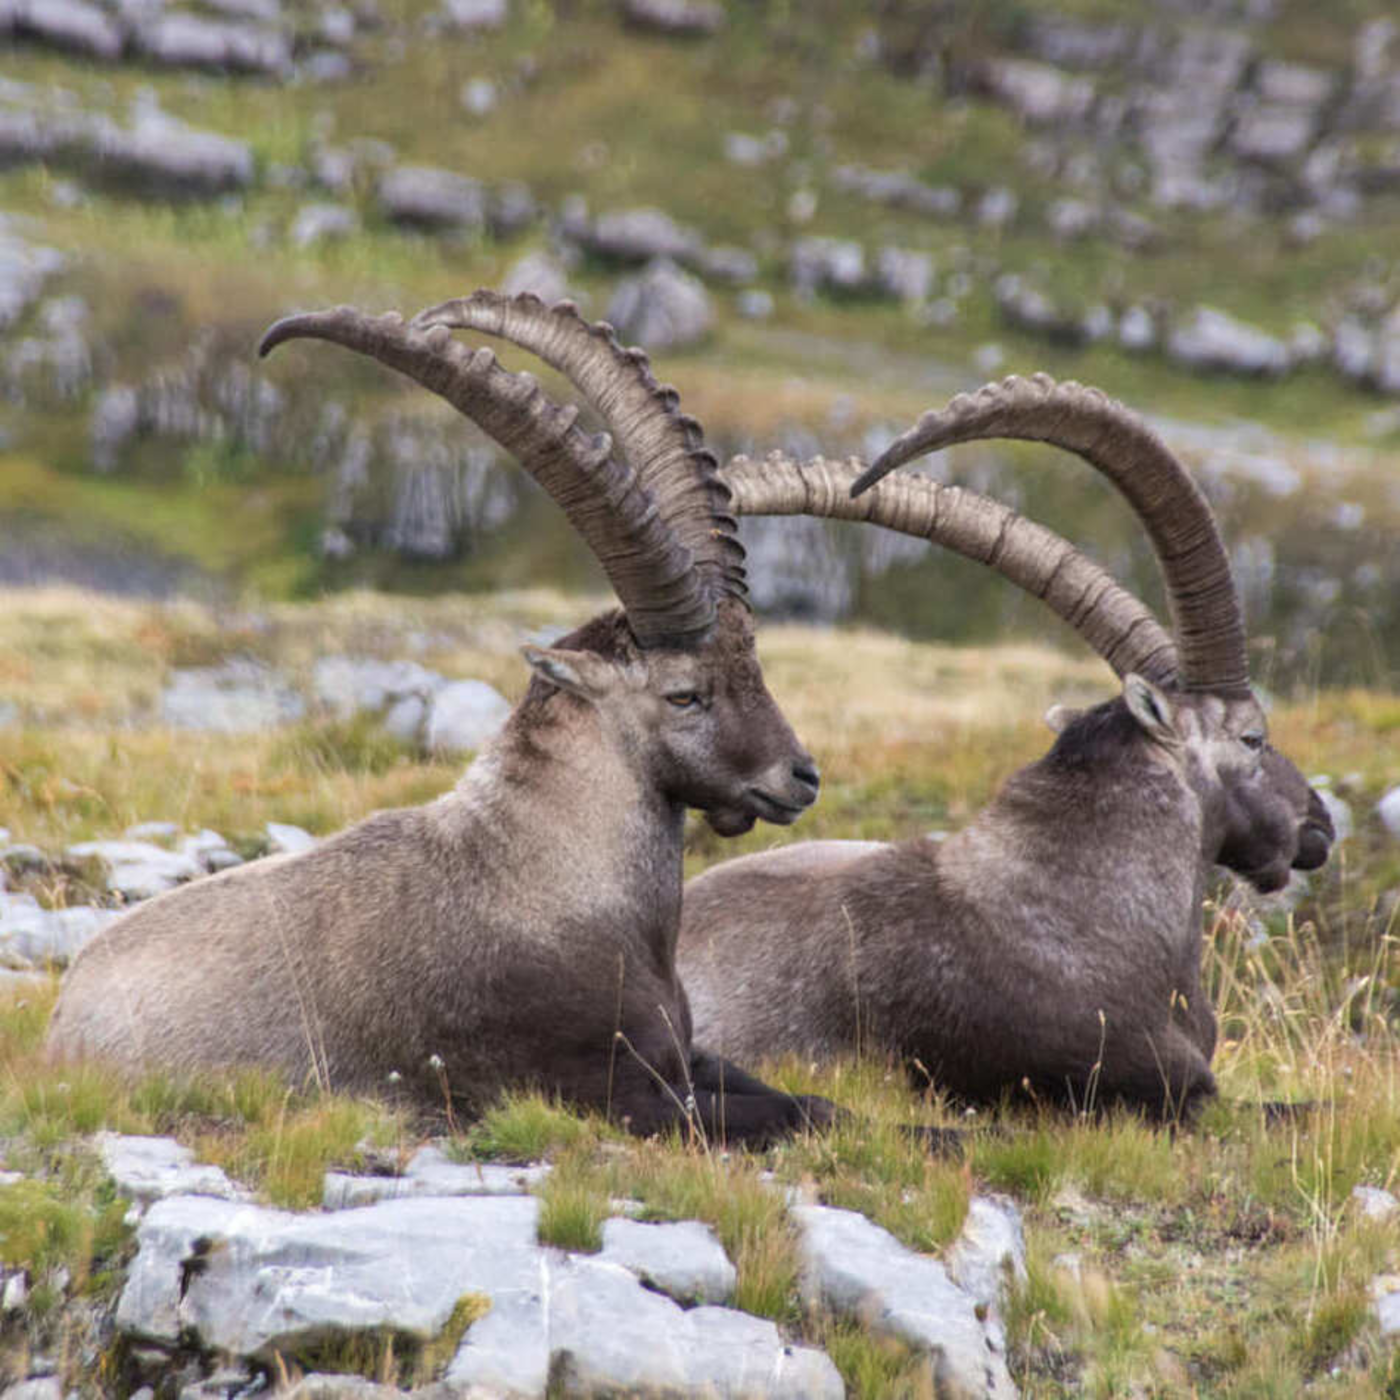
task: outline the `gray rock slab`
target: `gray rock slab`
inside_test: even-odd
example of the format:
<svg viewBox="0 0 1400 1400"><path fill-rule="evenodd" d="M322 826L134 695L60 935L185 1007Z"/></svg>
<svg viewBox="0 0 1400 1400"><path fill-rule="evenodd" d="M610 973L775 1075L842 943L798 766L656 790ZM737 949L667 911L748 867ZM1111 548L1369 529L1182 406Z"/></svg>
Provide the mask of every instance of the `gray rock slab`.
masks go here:
<svg viewBox="0 0 1400 1400"><path fill-rule="evenodd" d="M659 258L669 258L678 262L689 262L701 254L704 242L695 230L678 224L671 216L656 208L645 207L634 209L601 213L593 222L591 228L583 230L585 240L593 251L603 256L631 262L647 262Z"/></svg>
<svg viewBox="0 0 1400 1400"><path fill-rule="evenodd" d="M173 840L180 834L180 828L177 823L157 820L138 823L126 829L122 834L126 840L148 842L164 840L168 841Z"/></svg>
<svg viewBox="0 0 1400 1400"><path fill-rule="evenodd" d="M1390 1191L1366 1185L1357 1185L1352 1190L1351 1197L1363 1217L1373 1221L1384 1221L1395 1215L1400 1209L1400 1202Z"/></svg>
<svg viewBox="0 0 1400 1400"><path fill-rule="evenodd" d="M1291 367L1291 359L1286 342L1212 307L1199 305L1168 337L1167 352L1169 357L1192 368L1253 375L1281 375Z"/></svg>
<svg viewBox="0 0 1400 1400"><path fill-rule="evenodd" d="M242 858L230 848L226 840L221 834L206 828L180 840L176 848L179 854L203 866L206 870L213 872L242 864Z"/></svg>
<svg viewBox="0 0 1400 1400"><path fill-rule="evenodd" d="M725 16L724 6L716 0L623 0L622 11L628 22L634 26L680 37L699 37L713 34L723 27Z"/></svg>
<svg viewBox="0 0 1400 1400"><path fill-rule="evenodd" d="M381 710L393 702L408 697L427 699L445 683L441 675L409 660L386 661L337 655L319 658L313 669L312 682L313 693L318 703L346 717L363 710Z"/></svg>
<svg viewBox="0 0 1400 1400"><path fill-rule="evenodd" d="M1388 1337L1400 1334L1400 1274L1384 1274L1373 1279L1370 1288L1373 1312L1377 1319L1382 1335Z"/></svg>
<svg viewBox="0 0 1400 1400"><path fill-rule="evenodd" d="M884 1230L856 1212L818 1206L797 1206L792 1211L801 1233L802 1289L808 1301L858 1318L874 1332L891 1335L931 1355L938 1393L1013 1398L1016 1393L1003 1355L979 1317L974 1299L952 1282L942 1262L910 1251Z"/></svg>
<svg viewBox="0 0 1400 1400"><path fill-rule="evenodd" d="M487 683L477 680L460 680L446 683L433 694L426 729L426 740L429 748L438 752L452 752L478 749L500 731L511 711L510 703Z"/></svg>
<svg viewBox="0 0 1400 1400"><path fill-rule="evenodd" d="M13 11L14 25L18 31L47 44L106 60L113 60L120 57L125 42L121 27L100 7L85 0L19 0Z"/></svg>
<svg viewBox="0 0 1400 1400"><path fill-rule="evenodd" d="M432 1196L498 1196L526 1194L548 1175L550 1168L544 1163L523 1166L488 1163L460 1163L452 1161L438 1148L427 1146L416 1152L402 1176L360 1175L338 1172L326 1172L323 1188L323 1206L328 1209L341 1209L366 1205L380 1200Z"/></svg>
<svg viewBox="0 0 1400 1400"><path fill-rule="evenodd" d="M63 1400L63 1386L57 1377L47 1376L30 1379L10 1385L0 1392L0 1400Z"/></svg>
<svg viewBox="0 0 1400 1400"><path fill-rule="evenodd" d="M1376 813L1384 828L1392 837L1400 838L1400 785L1388 790L1379 800L1376 807Z"/></svg>
<svg viewBox="0 0 1400 1400"><path fill-rule="evenodd" d="M317 838L300 827L292 824L268 821L265 825L265 831L270 843L272 852L276 854L299 854L314 848L318 843Z"/></svg>
<svg viewBox="0 0 1400 1400"><path fill-rule="evenodd" d="M379 182L377 189L379 203L388 217L399 222L434 228L480 229L485 226L487 214L487 196L484 186L477 180L441 168L404 166L386 173Z"/></svg>
<svg viewBox="0 0 1400 1400"><path fill-rule="evenodd" d="M213 20L195 14L171 10L157 15L137 29L134 42L143 55L155 62L176 67L213 68L281 76L290 70L291 50L287 38L276 30L256 25Z"/></svg>
<svg viewBox="0 0 1400 1400"><path fill-rule="evenodd" d="M619 281L605 315L623 338L654 350L676 348L696 343L708 335L714 324L714 312L709 294L699 279L683 271L667 258L652 262L641 275Z"/></svg>
<svg viewBox="0 0 1400 1400"><path fill-rule="evenodd" d="M549 1311L550 1379L564 1396L593 1396L607 1394L688 1395L765 1400L814 1400L844 1396L844 1385L829 1358L813 1349L785 1346L773 1323L730 1309L702 1307L686 1311L671 1300L644 1288L628 1270L605 1261L573 1256L549 1261Z"/></svg>
<svg viewBox="0 0 1400 1400"><path fill-rule="evenodd" d="M206 1346L238 1356L261 1356L332 1329L392 1328L426 1340L440 1333L462 1295L479 1292L492 1297L538 1288L537 1202L533 1197L393 1200L350 1212L303 1215L201 1197L173 1196L152 1204L137 1231L138 1252L117 1308L117 1327L127 1334L168 1343L191 1327ZM199 1238L205 1238L205 1268L191 1279L184 1265Z"/></svg>
<svg viewBox="0 0 1400 1400"><path fill-rule="evenodd" d="M99 1155L119 1194L140 1202L149 1202L175 1195L207 1196L230 1200L243 1199L247 1195L217 1166L195 1163L193 1151L170 1138L102 1132L93 1139Z"/></svg>
<svg viewBox="0 0 1400 1400"><path fill-rule="evenodd" d="M76 861L95 859L105 864L108 888L130 900L146 899L205 873L205 866L189 856L143 841L107 840L78 843L67 848L65 858Z"/></svg>
<svg viewBox="0 0 1400 1400"><path fill-rule="evenodd" d="M190 128L158 111L142 113L129 130L106 121L95 126L87 143L99 174L111 174L159 190L183 194L208 195L245 188L253 182L255 166L250 145L214 132Z"/></svg>
<svg viewBox="0 0 1400 1400"><path fill-rule="evenodd" d="M176 669L161 696L161 722L175 728L230 733L260 730L301 718L305 708L302 698L275 673L256 662L235 660L216 667Z"/></svg>
<svg viewBox="0 0 1400 1400"><path fill-rule="evenodd" d="M710 1227L698 1221L644 1223L629 1219L612 1219L603 1223L601 1259L622 1265L643 1281L681 1302L725 1303L732 1297L738 1274Z"/></svg>
<svg viewBox="0 0 1400 1400"><path fill-rule="evenodd" d="M81 906L57 910L44 910L30 896L0 896L0 962L22 969L27 966L66 965L96 933L120 916L120 911Z"/></svg>

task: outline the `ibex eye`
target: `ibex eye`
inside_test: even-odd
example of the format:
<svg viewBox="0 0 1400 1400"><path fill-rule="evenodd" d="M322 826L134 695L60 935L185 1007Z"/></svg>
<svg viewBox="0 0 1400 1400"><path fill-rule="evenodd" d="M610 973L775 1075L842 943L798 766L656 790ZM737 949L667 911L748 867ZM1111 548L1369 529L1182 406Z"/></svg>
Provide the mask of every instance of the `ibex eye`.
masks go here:
<svg viewBox="0 0 1400 1400"><path fill-rule="evenodd" d="M1262 751L1265 745L1265 735L1260 731L1247 731L1240 736L1240 740L1246 747L1255 752Z"/></svg>
<svg viewBox="0 0 1400 1400"><path fill-rule="evenodd" d="M683 709L695 706L700 703L700 695L694 691L684 691L669 694L665 697L671 705Z"/></svg>

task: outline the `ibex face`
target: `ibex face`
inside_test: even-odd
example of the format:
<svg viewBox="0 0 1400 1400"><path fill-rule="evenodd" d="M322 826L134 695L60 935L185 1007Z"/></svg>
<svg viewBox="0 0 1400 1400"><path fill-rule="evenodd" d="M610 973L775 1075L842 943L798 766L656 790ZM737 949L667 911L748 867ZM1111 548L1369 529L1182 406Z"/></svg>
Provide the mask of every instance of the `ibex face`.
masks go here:
<svg viewBox="0 0 1400 1400"><path fill-rule="evenodd" d="M820 776L812 758L801 746L766 688L756 655L748 611L734 602L720 605L714 626L702 642L681 648L635 646L619 614L598 621L551 649L526 648L526 657L540 678L592 704L620 750L672 801L703 811L709 824L721 835L738 835L761 819L785 825L794 821L817 797Z"/></svg>
<svg viewBox="0 0 1400 1400"><path fill-rule="evenodd" d="M1183 775L1202 801L1204 820L1202 856L1235 871L1265 894L1286 885L1290 868L1313 870L1326 861L1335 832L1324 805L1293 764L1269 745L1264 710L1252 695L1221 696L1210 692L1185 694L1164 691L1139 676L1129 674L1124 683L1124 702L1148 739L1179 755Z"/></svg>

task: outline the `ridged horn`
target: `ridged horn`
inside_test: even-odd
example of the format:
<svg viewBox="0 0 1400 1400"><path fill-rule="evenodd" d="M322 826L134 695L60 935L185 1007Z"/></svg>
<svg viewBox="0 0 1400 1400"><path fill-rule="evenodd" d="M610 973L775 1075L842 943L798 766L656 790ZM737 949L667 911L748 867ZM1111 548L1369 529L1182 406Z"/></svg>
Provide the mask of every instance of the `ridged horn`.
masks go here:
<svg viewBox="0 0 1400 1400"><path fill-rule="evenodd" d="M657 383L642 349L622 347L611 325L585 321L572 301L549 306L530 293L510 297L485 288L421 311L413 320L415 327L445 326L496 335L530 351L567 377L599 414L615 438L622 458L632 465L685 546L718 593L745 599L744 553L714 455L705 447L699 422L680 411L676 389Z"/></svg>
<svg viewBox="0 0 1400 1400"><path fill-rule="evenodd" d="M578 408L554 403L530 375L506 370L488 347L470 348L454 340L448 329L423 329L407 323L396 312L374 318L349 306L285 317L267 330L258 348L261 356L293 338L313 338L334 342L394 368L446 400L488 433L542 485L598 557L626 612L631 629L641 646L682 643L707 631L715 616L715 595L630 461L615 459L608 434L587 435L577 426Z"/></svg>
<svg viewBox="0 0 1400 1400"><path fill-rule="evenodd" d="M731 459L721 471L739 515L803 515L867 522L930 541L989 566L1049 606L1121 677L1133 671L1162 686L1176 684L1178 660L1175 646L1152 612L1105 571L1058 534L980 493L909 474L888 479L856 498L850 490L866 468L857 458L835 461L819 457L802 462L776 451L760 461L741 456Z"/></svg>
<svg viewBox="0 0 1400 1400"><path fill-rule="evenodd" d="M1193 479L1158 436L1135 413L1098 390L1037 374L1028 380L1014 376L953 399L945 409L924 414L911 429L902 435L852 484L852 495L858 495L897 467L925 453L961 442L998 437L1044 441L1073 452L1107 476L1127 499L1146 528L1165 578L1181 663L1181 682L1189 689L1240 693L1249 691L1245 629L1227 555L1210 507Z"/></svg>

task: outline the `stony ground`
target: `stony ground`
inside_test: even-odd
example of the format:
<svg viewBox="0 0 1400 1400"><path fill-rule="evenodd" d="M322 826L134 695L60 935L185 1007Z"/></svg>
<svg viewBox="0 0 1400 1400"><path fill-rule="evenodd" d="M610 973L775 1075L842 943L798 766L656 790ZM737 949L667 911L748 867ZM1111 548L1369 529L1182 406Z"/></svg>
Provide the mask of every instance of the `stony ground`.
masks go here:
<svg viewBox="0 0 1400 1400"><path fill-rule="evenodd" d="M1377 1395L1395 1384L1396 1348L1381 1331L1399 1258L1385 1196L1400 1180L1395 937L1400 841L1385 823L1385 796L1397 786L1392 695L1320 689L1279 705L1272 716L1274 739L1345 806L1350 829L1328 869L1284 901L1261 906L1223 889L1202 923L1210 987L1221 1018L1221 1099L1191 1131L1164 1135L1125 1117L1090 1123L1019 1112L999 1120L962 1119L884 1062L766 1066L781 1083L862 1107L860 1125L753 1156L693 1142L635 1143L534 1100L512 1100L444 1144L455 1161L550 1163L538 1193L537 1237L567 1250L596 1251L619 1200L640 1201L644 1219L706 1221L736 1270L734 1304L833 1360L852 1396L928 1394L927 1359L904 1333L890 1339L804 1289L800 1202L860 1212L915 1253L945 1258L975 1197L1005 1194L1024 1220L1027 1274L1006 1299L1007 1368L1028 1394ZM15 962L15 901L42 912L110 902L114 866L68 859L71 846L163 820L132 835L173 856L184 838L212 829L234 858L257 858L292 824L314 839L379 806L426 800L450 784L460 762L385 733L376 710L346 717L316 702L316 658L415 662L450 679L483 678L514 697L524 680L512 647L524 633L564 622L579 602L541 593L506 599L494 614L479 598L397 603L370 595L243 613L239 628L192 604L156 606L53 592L6 595L0 617L2 652L48 719L0 731L0 825L43 856L9 860L0 942ZM11 1377L48 1369L87 1392L127 1388L170 1369L164 1351L132 1358L111 1320L136 1245L124 1190L112 1187L90 1138L97 1131L170 1134L272 1206L306 1210L325 1200L326 1173L399 1171L444 1124L408 1122L385 1106L300 1093L261 1075L187 1085L161 1078L126 1087L98 1071L51 1071L36 1056L52 992L31 974L5 992L0 1022L0 1129L6 1168L26 1178L0 1187L0 1268L7 1281L3 1363ZM1105 671L1042 648L941 649L867 632L767 627L761 651L776 694L825 766L824 798L798 828L723 842L697 825L687 855L691 869L776 840L908 834L960 825L1007 772L1045 747L1039 715L1052 698L1082 702L1108 690ZM184 662L213 667L249 655L306 699L301 718L244 736L173 729L160 721L159 696ZM375 1336L309 1362L408 1383L442 1373L443 1359L419 1370L419 1351ZM899 1130L914 1121L970 1128L965 1161L932 1160ZM1257 1105L1275 1099L1316 1101L1318 1110L1277 1122ZM248 1382L241 1362L215 1393L227 1394ZM186 1383L211 1370L182 1356ZM402 646L411 635L432 639L410 659Z"/></svg>

